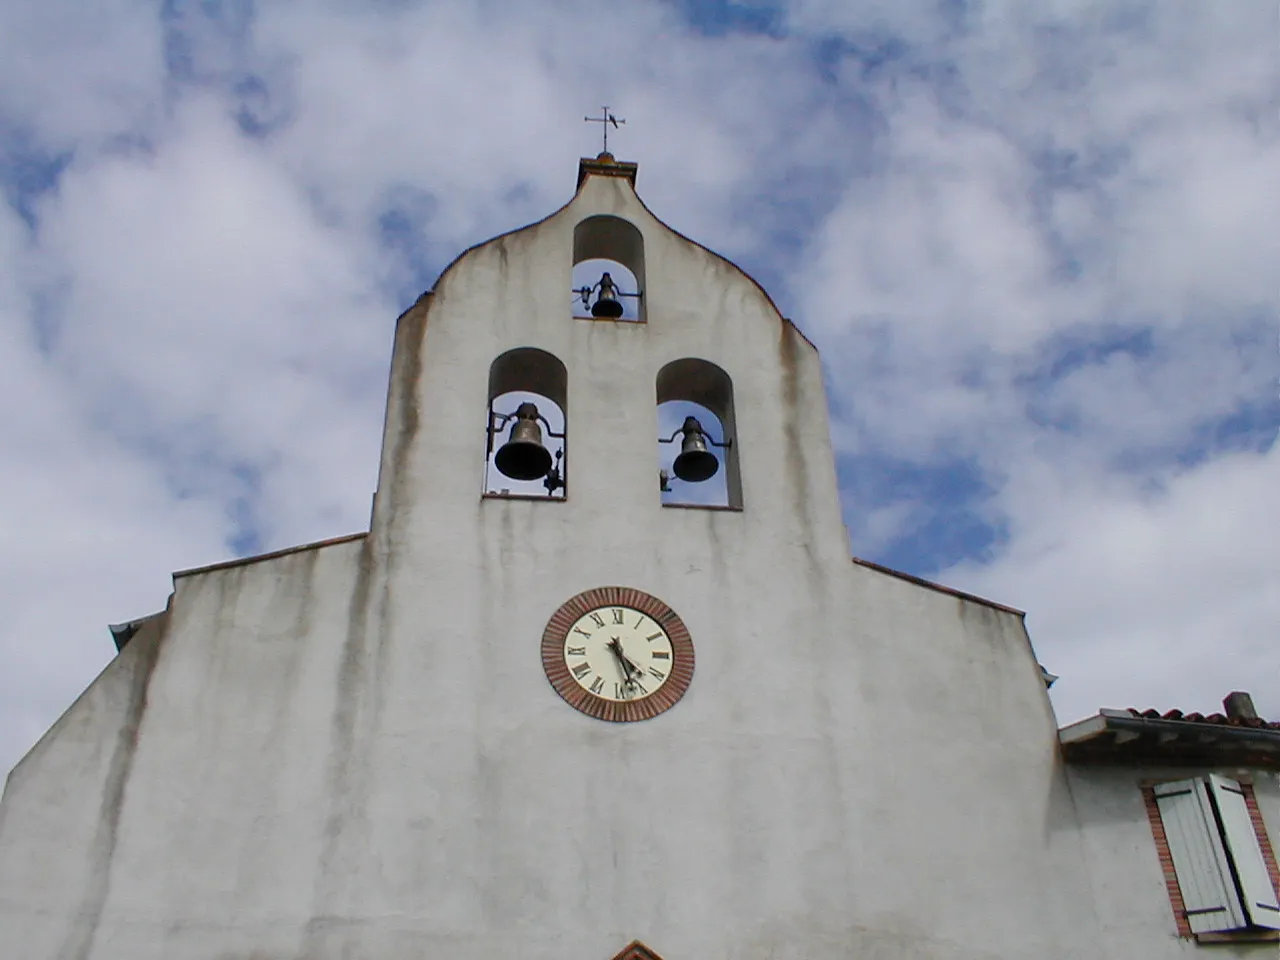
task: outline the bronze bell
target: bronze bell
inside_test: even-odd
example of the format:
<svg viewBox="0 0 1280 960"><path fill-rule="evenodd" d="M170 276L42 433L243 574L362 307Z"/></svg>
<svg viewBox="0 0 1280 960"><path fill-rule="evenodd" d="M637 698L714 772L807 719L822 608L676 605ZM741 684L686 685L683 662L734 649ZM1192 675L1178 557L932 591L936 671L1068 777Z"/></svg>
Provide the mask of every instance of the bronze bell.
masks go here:
<svg viewBox="0 0 1280 960"><path fill-rule="evenodd" d="M500 472L511 479L523 481L534 480L546 475L552 464L552 456L542 442L542 431L538 421L539 414L536 405L530 402L523 402L516 410L516 422L511 428L509 440L497 452L494 458L494 464Z"/></svg>
<svg viewBox="0 0 1280 960"><path fill-rule="evenodd" d="M592 315L596 317L617 318L623 315L624 309L617 297L618 291L608 272L604 272L598 284L599 294L596 301L591 308Z"/></svg>
<svg viewBox="0 0 1280 960"><path fill-rule="evenodd" d="M688 482L701 482L709 479L716 474L720 464L717 457L708 450L705 432L696 417L688 416L681 429L684 435L681 446L682 450L673 463L673 472L680 480Z"/></svg>

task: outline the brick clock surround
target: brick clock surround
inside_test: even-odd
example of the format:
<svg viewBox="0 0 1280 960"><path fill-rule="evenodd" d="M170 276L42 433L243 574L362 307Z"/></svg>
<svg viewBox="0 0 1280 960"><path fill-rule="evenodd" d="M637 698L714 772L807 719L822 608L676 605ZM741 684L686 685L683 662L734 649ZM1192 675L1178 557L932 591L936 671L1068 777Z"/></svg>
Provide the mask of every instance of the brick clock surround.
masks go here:
<svg viewBox="0 0 1280 960"><path fill-rule="evenodd" d="M667 604L643 591L621 586L606 586L587 590L569 599L552 615L543 633L541 648L543 667L552 686L567 703L588 716L611 722L627 722L649 719L673 707L688 689L694 670L694 649L689 632L682 620ZM672 661L670 676L662 686L649 696L627 701L618 701L596 696L576 683L565 660L565 640L575 623L590 612L604 607L621 608L644 614L662 627L671 641Z"/></svg>

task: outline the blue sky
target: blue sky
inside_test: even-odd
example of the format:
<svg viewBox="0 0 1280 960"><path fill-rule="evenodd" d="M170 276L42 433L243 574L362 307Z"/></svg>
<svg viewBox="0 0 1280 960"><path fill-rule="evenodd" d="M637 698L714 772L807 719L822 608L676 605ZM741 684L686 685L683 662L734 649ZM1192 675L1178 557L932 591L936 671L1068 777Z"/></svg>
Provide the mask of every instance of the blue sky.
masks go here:
<svg viewBox="0 0 1280 960"><path fill-rule="evenodd" d="M1252 689L1263 711L1280 718L1280 536L1278 253L1280 138L1275 6L1267 0L1231 3L716 2L275 4L87 1L73 10L19 0L0 10L0 392L0 492L0 768L12 764L113 653L107 625L161 609L172 570L363 529L374 483L392 322L462 248L545 215L569 198L578 157L598 150L598 130L581 119L607 102L628 123L610 139L617 155L640 162L639 191L659 217L747 268L823 351L846 520L854 554L1026 608L1033 643L1060 680L1053 697L1063 723L1107 705L1213 710L1230 689Z"/></svg>

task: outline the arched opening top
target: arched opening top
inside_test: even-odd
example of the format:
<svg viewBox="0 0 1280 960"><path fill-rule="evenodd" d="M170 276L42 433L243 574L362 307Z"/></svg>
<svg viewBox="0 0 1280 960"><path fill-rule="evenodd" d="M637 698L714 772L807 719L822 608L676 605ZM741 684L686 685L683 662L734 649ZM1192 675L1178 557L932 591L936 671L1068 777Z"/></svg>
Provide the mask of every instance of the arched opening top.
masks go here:
<svg viewBox="0 0 1280 960"><path fill-rule="evenodd" d="M581 221L575 226L573 263L591 259L609 259L624 264L639 277L642 273L643 261L643 239L639 230L630 222L618 217L609 215L595 215Z"/></svg>
<svg viewBox="0 0 1280 960"><path fill-rule="evenodd" d="M520 347L505 352L494 360L490 369L488 399L491 403L497 396L510 392L520 391L538 394L554 402L563 409L567 399L567 369L559 359L549 352L533 347Z"/></svg>
<svg viewBox="0 0 1280 960"><path fill-rule="evenodd" d="M684 358L667 363L659 372L656 384L658 405L677 400L699 404L713 412L722 422L732 415L733 399L732 381L726 371L712 362L697 358Z"/></svg>

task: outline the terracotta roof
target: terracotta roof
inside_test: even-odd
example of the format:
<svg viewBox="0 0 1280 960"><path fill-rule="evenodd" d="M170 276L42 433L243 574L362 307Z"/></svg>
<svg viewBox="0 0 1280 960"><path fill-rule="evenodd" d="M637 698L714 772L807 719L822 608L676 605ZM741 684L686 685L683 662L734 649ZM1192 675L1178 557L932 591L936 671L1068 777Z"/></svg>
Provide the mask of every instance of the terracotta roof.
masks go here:
<svg viewBox="0 0 1280 960"><path fill-rule="evenodd" d="M1280 769L1280 722L1272 722L1253 716L1252 700L1245 694L1232 694L1242 699L1247 708L1233 716L1222 713L1203 714L1194 712L1123 709L1103 709L1098 714L1061 728L1059 737L1065 760L1078 763L1187 764L1202 765L1235 764ZM1231 696L1225 706L1232 708Z"/></svg>
<svg viewBox="0 0 1280 960"><path fill-rule="evenodd" d="M1221 713L1214 713L1206 715L1197 712L1185 713L1176 709L1161 713L1155 709L1139 710L1135 708L1128 708L1127 712L1131 717L1155 720L1178 721L1187 723L1210 724L1280 730L1280 721L1269 721L1254 717L1229 717ZM1122 715L1126 711L1108 711L1109 714Z"/></svg>

